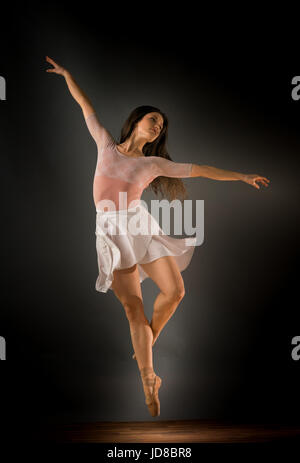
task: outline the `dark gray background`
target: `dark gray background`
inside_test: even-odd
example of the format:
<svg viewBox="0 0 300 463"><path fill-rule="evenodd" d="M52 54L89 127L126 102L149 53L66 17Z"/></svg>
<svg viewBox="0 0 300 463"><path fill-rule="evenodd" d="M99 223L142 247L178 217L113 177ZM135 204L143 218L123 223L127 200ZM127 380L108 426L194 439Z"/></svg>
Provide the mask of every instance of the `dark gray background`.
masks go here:
<svg viewBox="0 0 300 463"><path fill-rule="evenodd" d="M92 195L92 183L96 161L96 146L85 125L80 107L71 96L62 77L44 72L49 66L44 59L47 54L68 69L91 99L102 122L116 138L129 112L138 105L148 104L160 107L170 117L169 151L174 161L213 165L220 168L263 175L271 180L269 188L256 189L244 183L196 178L184 180L192 200L205 199L205 241L195 252L190 265L183 273L186 295L154 347L154 368L164 381L160 392L161 416L155 420L210 418L249 421L299 421L300 404L298 399L300 362L291 359L292 338L300 334L298 301L299 171L299 125L300 103L291 99L292 77L300 74L295 42L292 37L279 35L277 29L258 21L247 29L242 20L221 29L211 17L207 28L207 19L190 11L162 11L160 5L148 4L149 10L108 8L97 11L90 3L78 9L57 2L38 7L27 5L19 8L11 17L8 33L2 37L2 60L0 72L7 79L7 101L1 102L2 276L0 335L6 337L7 361L1 362L2 394L11 416L54 421L141 421L150 419L132 349L128 323L122 306L111 291L105 294L96 292L97 265L95 242L95 211ZM142 285L147 317L151 320L152 304L159 289L148 278ZM147 191L142 199L149 200L155 196Z"/></svg>

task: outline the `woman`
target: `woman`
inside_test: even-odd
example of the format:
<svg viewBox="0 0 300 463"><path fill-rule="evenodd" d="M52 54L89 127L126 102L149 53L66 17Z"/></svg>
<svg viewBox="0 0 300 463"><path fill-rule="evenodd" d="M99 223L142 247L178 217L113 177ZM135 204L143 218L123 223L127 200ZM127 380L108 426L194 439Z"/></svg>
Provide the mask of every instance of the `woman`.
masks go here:
<svg viewBox="0 0 300 463"><path fill-rule="evenodd" d="M190 163L176 163L172 161L166 150L168 122L167 117L157 108L150 106L142 106L135 109L130 115L123 127L119 144L116 143L110 134L101 124L89 99L79 87L70 73L50 58L45 58L54 67L46 70L63 76L73 97L81 107L88 128L97 145L98 155L93 187L94 200L97 212L96 242L99 272L95 289L102 292L112 289L124 308L129 323L132 342L141 376L147 406L152 416L160 416L160 406L158 393L162 380L153 371L152 348L161 331L176 309L184 295L184 285L181 273L189 264L195 247L195 238L176 239L164 234L154 219L139 202L144 189L150 185L156 194L158 191L172 200L179 196L184 197L186 192L183 183L179 178L203 177L219 180L241 180L259 189L257 181L268 187L268 179L258 175L248 175ZM144 313L141 283L148 276L157 284L160 292L155 301L152 320L150 325ZM124 219L134 219L138 213L143 225L150 223L161 234L147 233L136 235L128 231L128 223ZM127 207L119 193L126 193ZM110 229L114 228L114 233L108 233L105 223ZM114 210L105 210L112 205Z"/></svg>

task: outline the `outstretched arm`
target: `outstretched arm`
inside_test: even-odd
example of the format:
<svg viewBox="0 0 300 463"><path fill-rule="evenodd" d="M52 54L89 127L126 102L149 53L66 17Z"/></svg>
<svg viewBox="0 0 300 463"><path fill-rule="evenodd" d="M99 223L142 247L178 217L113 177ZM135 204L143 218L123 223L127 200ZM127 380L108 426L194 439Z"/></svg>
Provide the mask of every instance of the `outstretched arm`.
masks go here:
<svg viewBox="0 0 300 463"><path fill-rule="evenodd" d="M55 73L64 77L68 87L71 94L75 100L81 107L85 120L90 114L96 113L88 97L78 85L73 77L70 72L61 66L53 60L46 55L46 61L53 65L53 68L47 69L46 72Z"/></svg>
<svg viewBox="0 0 300 463"><path fill-rule="evenodd" d="M262 176L254 174L244 174L237 172L219 169L212 166L203 165L199 165L193 164L191 171L191 177L204 177L216 180L224 180L222 181L231 180L239 180L249 184L259 189L260 187L254 182L261 182L265 186L269 186L269 180Z"/></svg>
<svg viewBox="0 0 300 463"><path fill-rule="evenodd" d="M188 163L177 163L158 156L153 158L153 164L155 176L161 176L182 178L195 177L204 177L216 180L240 180L250 184L259 189L260 187L254 182L258 181L261 182L264 186L268 186L269 181L267 178L254 174L249 174L249 175L236 172L219 169L211 166Z"/></svg>

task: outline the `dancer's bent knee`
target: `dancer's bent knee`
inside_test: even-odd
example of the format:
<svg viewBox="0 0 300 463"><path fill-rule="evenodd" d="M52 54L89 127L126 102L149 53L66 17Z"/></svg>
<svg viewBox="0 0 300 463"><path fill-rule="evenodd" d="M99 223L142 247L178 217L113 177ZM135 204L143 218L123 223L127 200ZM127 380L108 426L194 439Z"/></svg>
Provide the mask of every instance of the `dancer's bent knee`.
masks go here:
<svg viewBox="0 0 300 463"><path fill-rule="evenodd" d="M161 293L164 294L165 298L171 302L172 303L180 302L183 298L185 296L185 292L184 288L178 287L180 288L176 288L176 286L173 290L166 293L165 292Z"/></svg>
<svg viewBox="0 0 300 463"><path fill-rule="evenodd" d="M140 298L135 297L136 301L125 301L123 304L128 320L134 322L142 322L140 323L147 321L147 319L144 312L144 307L142 301L138 302L137 300Z"/></svg>

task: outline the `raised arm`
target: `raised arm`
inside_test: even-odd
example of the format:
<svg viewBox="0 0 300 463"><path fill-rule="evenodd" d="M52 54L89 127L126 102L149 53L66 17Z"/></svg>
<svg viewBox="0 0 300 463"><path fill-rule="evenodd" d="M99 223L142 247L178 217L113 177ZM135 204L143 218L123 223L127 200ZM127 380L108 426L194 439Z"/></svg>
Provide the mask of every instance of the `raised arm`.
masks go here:
<svg viewBox="0 0 300 463"><path fill-rule="evenodd" d="M48 62L54 66L54 68L48 69L45 71L49 72L53 72L64 77L70 92L74 99L79 104L81 108L89 131L92 136L97 144L98 148L102 148L114 142L113 138L107 130L103 126L98 119L95 110L86 94L83 91L78 85L73 77L70 72L61 66L53 60L47 56L46 59Z"/></svg>
<svg viewBox="0 0 300 463"><path fill-rule="evenodd" d="M54 67L46 70L46 72L55 73L64 77L68 87L71 94L75 100L80 106L82 110L85 119L95 112L95 111L88 97L78 85L73 77L70 72L50 58L46 55L46 61L53 65Z"/></svg>
<svg viewBox="0 0 300 463"><path fill-rule="evenodd" d="M200 165L192 164L191 177L204 177L216 180L230 181L239 180L249 184L259 189L260 187L254 182L258 181L261 182L264 186L268 186L270 181L266 178L262 176L255 174L244 174L237 172L219 169L212 166Z"/></svg>

